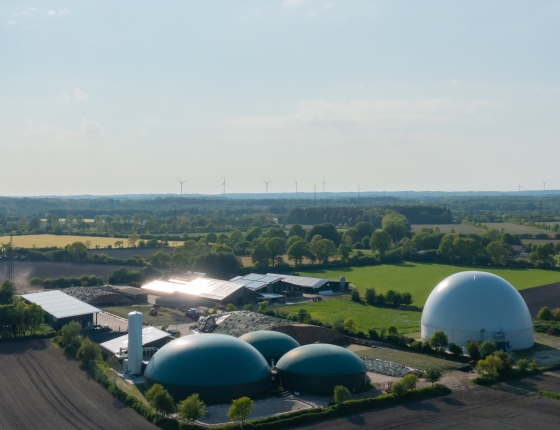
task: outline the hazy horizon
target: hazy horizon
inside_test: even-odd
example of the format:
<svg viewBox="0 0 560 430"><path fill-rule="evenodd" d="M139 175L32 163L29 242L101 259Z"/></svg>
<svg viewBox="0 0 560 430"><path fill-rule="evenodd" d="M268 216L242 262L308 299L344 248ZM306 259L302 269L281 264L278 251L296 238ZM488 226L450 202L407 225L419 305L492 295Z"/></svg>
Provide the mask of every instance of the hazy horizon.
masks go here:
<svg viewBox="0 0 560 430"><path fill-rule="evenodd" d="M321 192L324 178L327 192L358 192L391 190L464 192L470 190L536 191L560 188L559 160L560 66L560 3L551 1L532 3L513 1L450 3L442 1L410 2L284 0L268 2L108 2L83 3L70 0L34 3L6 0L0 6L0 55L0 140L1 144L0 196L165 194L180 193L177 179L184 180L183 193L220 194L223 177L230 186L225 193L265 193L263 180L270 181L269 193L293 193L297 180L299 192Z"/></svg>

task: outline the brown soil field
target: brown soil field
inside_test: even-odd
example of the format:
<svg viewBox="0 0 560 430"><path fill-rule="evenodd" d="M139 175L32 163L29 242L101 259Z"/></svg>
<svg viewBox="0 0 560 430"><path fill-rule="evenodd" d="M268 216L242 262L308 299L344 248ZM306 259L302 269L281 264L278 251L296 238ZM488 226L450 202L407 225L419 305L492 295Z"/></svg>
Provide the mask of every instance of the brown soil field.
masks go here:
<svg viewBox="0 0 560 430"><path fill-rule="evenodd" d="M253 264L250 256L244 256L240 257L243 267L251 267ZM288 264L293 265L293 262L289 260L287 255L285 253L283 256L283 261ZM303 263L305 264L309 264L312 262L306 258L304 258ZM270 272L274 274L274 268L270 268Z"/></svg>
<svg viewBox="0 0 560 430"><path fill-rule="evenodd" d="M56 246L60 248L75 242L83 242L90 241L90 251L95 250L95 246L97 245L101 248L105 248L109 245L114 246L116 241L122 241L124 247L127 247L127 239L108 237L82 236L58 235L43 234L41 235L33 235L13 236L13 242L15 246L25 248L39 248ZM0 243L6 243L10 240L9 236L2 236L0 239ZM183 241L173 241L169 243L172 246L179 246L183 244Z"/></svg>
<svg viewBox="0 0 560 430"><path fill-rule="evenodd" d="M423 228L433 228L438 227L442 233L451 233L452 228L456 233L471 234L482 234L484 230L469 225L463 224L412 224L411 227L412 232L417 233Z"/></svg>
<svg viewBox="0 0 560 430"><path fill-rule="evenodd" d="M65 356L62 351L53 347L47 339L39 341L25 341L1 342L0 347L0 429L7 430L41 429L46 430L85 430L158 429L144 418L117 400L100 385L89 377L79 366L78 362Z"/></svg>
<svg viewBox="0 0 560 430"><path fill-rule="evenodd" d="M532 317L535 319L537 314L542 307L546 306L551 309L560 308L560 283L555 283L521 290L519 292L527 304Z"/></svg>
<svg viewBox="0 0 560 430"><path fill-rule="evenodd" d="M543 230L532 227L525 226L509 223L484 223L487 227L496 229L500 231L504 228L504 232L512 234L547 234L552 237L555 233L547 230Z"/></svg>
<svg viewBox="0 0 560 430"><path fill-rule="evenodd" d="M468 389L456 390L450 395L428 400L407 402L402 404L304 426L295 427L301 429L333 430L344 429L377 429L412 429L416 430L453 429L519 429L536 430L557 428L560 417L560 403L556 400L539 397L537 391L560 391L560 374L554 373L498 384L491 387L474 386Z"/></svg>

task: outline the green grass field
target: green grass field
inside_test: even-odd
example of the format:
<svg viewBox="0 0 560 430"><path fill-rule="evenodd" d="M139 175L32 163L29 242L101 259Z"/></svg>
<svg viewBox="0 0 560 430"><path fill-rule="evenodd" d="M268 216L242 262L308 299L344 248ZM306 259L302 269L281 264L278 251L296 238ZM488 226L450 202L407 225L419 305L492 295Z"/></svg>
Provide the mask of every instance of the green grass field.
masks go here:
<svg viewBox="0 0 560 430"><path fill-rule="evenodd" d="M353 302L347 297L339 299L334 299L321 302L304 303L281 307L280 312L297 314L300 308L308 311L314 319L333 325L336 320L340 318L354 318L357 324L357 330L367 333L369 329L375 329L379 331L392 325L395 325L400 333L406 333L419 331L421 312L413 311L402 311L389 308L370 306L364 303L359 303Z"/></svg>
<svg viewBox="0 0 560 430"><path fill-rule="evenodd" d="M185 317L183 312L173 309L162 307L158 308L158 316L150 316L149 311L152 305L139 305L135 306L104 307L101 308L105 311L124 318L127 318L129 313L133 311L137 311L143 313L143 324L150 324L154 326L159 327L166 325L172 326L192 322L189 318Z"/></svg>
<svg viewBox="0 0 560 430"><path fill-rule="evenodd" d="M400 265L385 265L349 268L334 270L300 271L301 276L309 276L333 279L337 279L341 276L345 276L347 280L356 286L363 297L367 287L374 287L378 293L384 293L390 289L401 292L410 292L414 300L414 305L422 307L431 291L440 281L457 272L471 270L478 270L493 273L504 278L519 290L552 283L560 281L560 272L556 272L536 269L483 268L432 264L406 263Z"/></svg>
<svg viewBox="0 0 560 430"><path fill-rule="evenodd" d="M417 369L424 370L430 366L434 366L440 369L444 373L459 368L461 363L445 360L435 357L387 348L366 348L368 349L358 350L353 352L360 357L369 357L389 361Z"/></svg>

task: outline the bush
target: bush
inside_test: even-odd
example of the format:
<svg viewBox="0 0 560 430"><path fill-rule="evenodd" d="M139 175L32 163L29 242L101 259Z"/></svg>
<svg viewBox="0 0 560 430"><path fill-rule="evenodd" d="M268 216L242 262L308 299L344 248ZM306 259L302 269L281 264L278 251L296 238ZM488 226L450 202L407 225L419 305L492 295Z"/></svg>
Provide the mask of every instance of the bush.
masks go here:
<svg viewBox="0 0 560 430"><path fill-rule="evenodd" d="M87 338L82 341L80 348L78 349L76 357L79 359L82 364L86 364L92 361L97 361L101 359L101 348L95 343L88 338Z"/></svg>
<svg viewBox="0 0 560 430"><path fill-rule="evenodd" d="M529 361L526 359L521 359L517 362L517 366L520 371L526 371L529 367Z"/></svg>
<svg viewBox="0 0 560 430"><path fill-rule="evenodd" d="M495 353L497 349L497 346L495 342L491 341L485 341L480 344L479 350L481 358L486 358L486 357Z"/></svg>
<svg viewBox="0 0 560 430"><path fill-rule="evenodd" d="M442 373L440 369L434 366L429 366L425 369L423 377L426 381L431 382L432 385L440 380L442 376Z"/></svg>
<svg viewBox="0 0 560 430"><path fill-rule="evenodd" d="M368 288L366 289L365 298L367 303L371 305L374 305L376 302L376 292L374 288Z"/></svg>
<svg viewBox="0 0 560 430"><path fill-rule="evenodd" d="M398 397L402 397L406 394L408 390L406 385L402 380L397 382L392 385L391 390L394 395Z"/></svg>
<svg viewBox="0 0 560 430"><path fill-rule="evenodd" d="M546 307L541 308L537 315L537 319L543 321L551 321L553 318L552 313L549 308L545 306Z"/></svg>
<svg viewBox="0 0 560 430"><path fill-rule="evenodd" d="M477 342L472 341L468 342L465 348L471 360L476 361L480 359L480 344Z"/></svg>
<svg viewBox="0 0 560 430"><path fill-rule="evenodd" d="M451 342L448 346L448 348L449 352L456 356L462 356L463 352L463 350L461 346L454 342Z"/></svg>
<svg viewBox="0 0 560 430"><path fill-rule="evenodd" d="M418 376L412 373L405 375L401 380L402 384L403 382L407 388L407 389L411 390L416 388L416 385L418 380Z"/></svg>
<svg viewBox="0 0 560 430"><path fill-rule="evenodd" d="M359 293L357 290L358 289L353 288L352 290L351 288L351 300L355 302L360 302L361 300Z"/></svg>
<svg viewBox="0 0 560 430"><path fill-rule="evenodd" d="M335 403L340 404L341 404L346 401L350 398L350 391L345 387L341 385L338 385L334 387L334 397Z"/></svg>
<svg viewBox="0 0 560 430"><path fill-rule="evenodd" d="M448 338L446 334L442 331L439 331L435 332L430 340L430 346L439 352L443 350L448 344Z"/></svg>
<svg viewBox="0 0 560 430"><path fill-rule="evenodd" d="M368 332L370 340L374 340L375 341L379 340L379 335L375 329L370 329Z"/></svg>

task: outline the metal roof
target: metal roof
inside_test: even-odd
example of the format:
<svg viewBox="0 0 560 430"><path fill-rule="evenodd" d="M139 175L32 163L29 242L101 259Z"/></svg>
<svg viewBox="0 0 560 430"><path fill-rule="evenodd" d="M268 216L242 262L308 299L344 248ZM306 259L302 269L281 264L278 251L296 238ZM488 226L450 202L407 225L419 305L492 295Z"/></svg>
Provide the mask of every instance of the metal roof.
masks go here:
<svg viewBox="0 0 560 430"><path fill-rule="evenodd" d="M235 277L229 281L244 285L247 288L255 291L264 287L271 283L278 282L281 278L278 276L272 276L260 274L252 273L251 274Z"/></svg>
<svg viewBox="0 0 560 430"><path fill-rule="evenodd" d="M142 344L143 346L166 337L171 337L171 334L151 326L142 329ZM128 350L128 334L123 336L122 336L106 342L100 344L103 348L116 354L120 352L121 348L124 350Z"/></svg>
<svg viewBox="0 0 560 430"><path fill-rule="evenodd" d="M41 306L44 311L56 318L65 318L96 313L101 312L101 310L58 290L22 295L23 299Z"/></svg>
<svg viewBox="0 0 560 430"><path fill-rule="evenodd" d="M215 299L222 300L244 286L239 283L221 280L217 280L209 278L199 278L189 282L181 279L170 279L167 281L155 281L142 287L142 289L156 292L171 293L176 293L203 297L211 299Z"/></svg>
<svg viewBox="0 0 560 430"><path fill-rule="evenodd" d="M328 279L297 276L289 275L283 275L268 273L267 276L279 277L285 282L291 284L303 287L319 288L329 282Z"/></svg>

